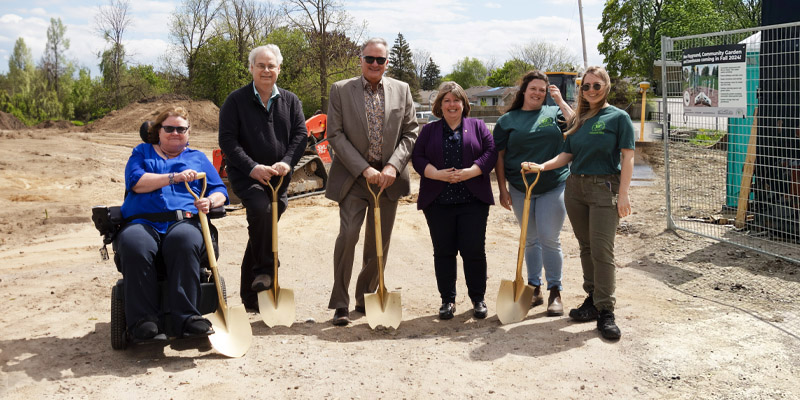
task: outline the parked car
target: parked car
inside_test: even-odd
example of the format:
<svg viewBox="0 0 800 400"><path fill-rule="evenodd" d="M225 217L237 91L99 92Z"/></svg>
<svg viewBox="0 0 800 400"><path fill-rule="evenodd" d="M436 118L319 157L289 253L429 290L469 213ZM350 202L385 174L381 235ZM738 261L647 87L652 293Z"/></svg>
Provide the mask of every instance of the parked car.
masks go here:
<svg viewBox="0 0 800 400"><path fill-rule="evenodd" d="M431 122L435 121L439 119L430 111L419 111L415 113L419 123L421 120L423 120L426 122Z"/></svg>

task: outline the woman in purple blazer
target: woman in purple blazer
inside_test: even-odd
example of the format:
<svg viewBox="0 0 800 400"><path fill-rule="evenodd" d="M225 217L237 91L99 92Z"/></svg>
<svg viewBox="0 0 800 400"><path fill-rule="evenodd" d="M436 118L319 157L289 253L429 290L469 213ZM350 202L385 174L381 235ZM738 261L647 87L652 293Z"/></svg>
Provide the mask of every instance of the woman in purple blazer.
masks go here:
<svg viewBox="0 0 800 400"><path fill-rule="evenodd" d="M486 318L488 311L484 299L487 275L487 265L485 251L485 237L489 208L494 203L490 174L497 160L497 154L492 136L482 120L468 118L470 107L466 93L456 82L445 82L441 85L433 107L433 114L441 119L423 126L412 153L413 167L421 177L418 208L424 212L430 231L434 252L434 265L438 288L443 302L438 314L441 320L453 318L455 310L457 266L456 255L461 254L469 296L473 304L473 316L479 319Z"/></svg>

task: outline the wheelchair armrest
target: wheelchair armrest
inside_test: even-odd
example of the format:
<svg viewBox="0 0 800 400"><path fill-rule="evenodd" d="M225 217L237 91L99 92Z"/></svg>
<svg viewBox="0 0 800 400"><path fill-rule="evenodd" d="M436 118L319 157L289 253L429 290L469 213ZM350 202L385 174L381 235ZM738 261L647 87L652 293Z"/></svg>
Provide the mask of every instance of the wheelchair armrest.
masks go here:
<svg viewBox="0 0 800 400"><path fill-rule="evenodd" d="M216 207L210 210L208 214L207 215L209 219L216 219L221 218L226 216L226 211L224 205L221 206L217 207Z"/></svg>

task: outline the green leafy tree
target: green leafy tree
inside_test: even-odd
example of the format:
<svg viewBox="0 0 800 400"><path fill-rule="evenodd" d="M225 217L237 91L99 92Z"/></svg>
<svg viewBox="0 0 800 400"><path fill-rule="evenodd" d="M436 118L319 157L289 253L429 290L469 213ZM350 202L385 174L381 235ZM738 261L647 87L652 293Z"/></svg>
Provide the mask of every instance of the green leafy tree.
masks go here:
<svg viewBox="0 0 800 400"><path fill-rule="evenodd" d="M45 49L42 60L42 68L45 72L48 83L55 89L56 93L59 93L59 83L61 77L67 73L67 62L64 53L69 47L70 43L66 36L66 28L60 19L51 18L50 25L47 30L47 40Z"/></svg>
<svg viewBox="0 0 800 400"><path fill-rule="evenodd" d="M451 73L444 77L444 80L449 81L454 81L465 89L474 86L478 86L486 84L486 82L488 71L482 62L476 58L466 57L455 64Z"/></svg>
<svg viewBox="0 0 800 400"><path fill-rule="evenodd" d="M280 47L284 60L277 83L279 87L292 91L300 98L304 113L308 117L321 108L321 100L319 90L319 75L313 66L303 61L310 51L310 46L301 30L284 27L280 27L271 32L265 40Z"/></svg>
<svg viewBox="0 0 800 400"><path fill-rule="evenodd" d="M442 79L439 67L433 60L431 57L428 62L421 81L421 85L423 90L433 90L437 89Z"/></svg>
<svg viewBox="0 0 800 400"><path fill-rule="evenodd" d="M219 106L223 104L229 93L249 82L252 78L247 69L247 64L243 65L237 54L237 43L219 36L211 39L195 53L194 66L194 76L190 85L191 92L194 96L210 100Z"/></svg>
<svg viewBox="0 0 800 400"><path fill-rule="evenodd" d="M30 93L31 87L31 81L35 74L35 68L30 50L26 45L24 39L20 37L15 43L13 51L8 63L9 69L8 75L10 90L10 94L13 95L17 93L26 94Z"/></svg>
<svg viewBox="0 0 800 400"><path fill-rule="evenodd" d="M524 61L517 58L513 58L510 60L506 61L502 67L492 71L491 74L487 80L487 85L494 87L514 86L521 78L525 73L536 68L534 66Z"/></svg>
<svg viewBox="0 0 800 400"><path fill-rule="evenodd" d="M389 64L387 68L387 75L391 77L407 83L410 85L413 97L419 101L419 88L418 79L413 61L413 55L407 42L401 33L399 33L389 53Z"/></svg>
<svg viewBox="0 0 800 400"><path fill-rule="evenodd" d="M109 5L101 6L96 17L96 28L98 32L111 47L102 53L100 67L102 71L104 84L111 90L113 105L117 108L122 107L124 100L121 85L126 66L126 54L122 41L122 37L125 31L132 23L131 17L128 13L129 5L129 0L109 0Z"/></svg>
<svg viewBox="0 0 800 400"><path fill-rule="evenodd" d="M761 18L762 0L713 0L715 8L721 15L724 21L725 30L736 29L741 29L755 27L761 25Z"/></svg>
<svg viewBox="0 0 800 400"><path fill-rule="evenodd" d="M719 31L724 29L724 20L714 7L712 0L610 0L606 3L599 29L603 36L603 41L598 45L598 49L604 56L608 72L613 76L653 79L653 62L661 57L660 41L662 35L673 37Z"/></svg>

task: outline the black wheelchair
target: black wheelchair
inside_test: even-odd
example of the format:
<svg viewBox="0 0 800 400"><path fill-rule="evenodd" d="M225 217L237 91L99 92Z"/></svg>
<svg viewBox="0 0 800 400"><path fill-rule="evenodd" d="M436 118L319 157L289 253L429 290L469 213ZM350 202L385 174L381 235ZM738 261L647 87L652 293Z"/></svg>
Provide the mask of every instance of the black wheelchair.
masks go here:
<svg viewBox="0 0 800 400"><path fill-rule="evenodd" d="M111 243L114 253L114 262L118 271L122 273L119 253L116 250L114 239L118 231L124 226L125 222L121 215L120 206L94 206L92 210L92 219L96 227L103 237L103 246L100 250L102 259L108 259L107 245ZM131 336L127 330L125 310L124 275L112 288L111 295L111 307L110 336L112 348L116 350L125 350L132 341ZM169 338L175 338L180 337L180 327L173 326L169 317L170 311L167 307L166 270L160 250L156 257L156 268L158 276L161 309L159 313L159 325L163 327L165 335ZM213 277L210 271L207 258L201 257L201 298L197 308L202 315L216 312L218 304L218 298ZM209 223L215 256L219 258L218 232L213 224ZM225 207L219 207L209 211L208 218L213 219L225 216ZM227 298L224 278L220 277L223 299ZM181 212L175 212L175 220L179 220L185 216Z"/></svg>

